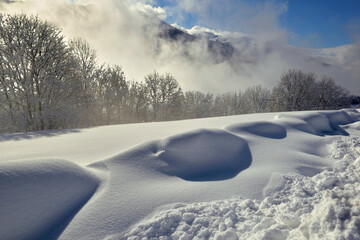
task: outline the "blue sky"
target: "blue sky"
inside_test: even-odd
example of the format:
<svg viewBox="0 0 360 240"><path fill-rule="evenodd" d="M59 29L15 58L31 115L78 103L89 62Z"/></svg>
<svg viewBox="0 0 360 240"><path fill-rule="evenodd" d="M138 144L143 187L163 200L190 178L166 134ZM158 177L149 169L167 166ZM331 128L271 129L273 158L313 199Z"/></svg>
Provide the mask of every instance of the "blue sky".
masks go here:
<svg viewBox="0 0 360 240"><path fill-rule="evenodd" d="M186 1L176 0L158 0L152 5L166 8L168 17L166 21L170 23L176 23L184 27L189 28L198 25L218 30L237 31L247 33L251 33L252 29L252 20L257 16L263 16L272 12L275 18L273 24L275 24L278 30L286 31L287 35L287 39L290 44L303 47L320 48L329 48L351 43L359 38L360 28L360 0L290 0L286 1L282 0L269 1L261 0L257 1L245 0L190 0ZM187 9L178 6L184 6L184 2L193 2L194 6ZM265 17L263 20L266 26L266 22L272 21Z"/></svg>

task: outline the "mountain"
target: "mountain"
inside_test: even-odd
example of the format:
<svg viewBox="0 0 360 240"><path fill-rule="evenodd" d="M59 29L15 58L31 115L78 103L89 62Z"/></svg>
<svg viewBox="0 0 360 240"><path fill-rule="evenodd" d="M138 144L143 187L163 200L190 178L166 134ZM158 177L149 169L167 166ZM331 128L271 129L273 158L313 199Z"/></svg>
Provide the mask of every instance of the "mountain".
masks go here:
<svg viewBox="0 0 360 240"><path fill-rule="evenodd" d="M214 61L218 63L231 59L235 53L235 49L233 45L229 42L216 35L211 33L207 33L196 35L192 35L187 33L182 30L172 26L165 22L160 20L158 24L159 30L158 37L163 40L173 43L183 44L200 42L204 41L206 45L207 52L212 56Z"/></svg>

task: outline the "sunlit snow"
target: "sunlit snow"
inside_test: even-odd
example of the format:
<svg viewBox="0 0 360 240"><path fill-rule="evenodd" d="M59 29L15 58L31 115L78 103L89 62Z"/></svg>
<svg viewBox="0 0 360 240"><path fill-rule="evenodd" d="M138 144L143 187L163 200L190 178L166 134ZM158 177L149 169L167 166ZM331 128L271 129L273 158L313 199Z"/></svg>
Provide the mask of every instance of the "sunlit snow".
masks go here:
<svg viewBox="0 0 360 240"><path fill-rule="evenodd" d="M61 130L0 135L0 239L257 239L360 239L360 113L356 110L335 111L255 114L238 116L157 123L118 125L83 129Z"/></svg>

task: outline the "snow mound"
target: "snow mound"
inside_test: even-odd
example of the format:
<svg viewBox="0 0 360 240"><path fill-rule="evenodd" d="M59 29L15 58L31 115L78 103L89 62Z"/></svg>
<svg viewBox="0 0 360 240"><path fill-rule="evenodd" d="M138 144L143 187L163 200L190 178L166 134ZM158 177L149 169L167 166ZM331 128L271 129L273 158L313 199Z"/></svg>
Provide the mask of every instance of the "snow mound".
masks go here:
<svg viewBox="0 0 360 240"><path fill-rule="evenodd" d="M248 144L245 140L226 131L222 130L199 129L194 131L173 136L166 139L158 154L159 158L169 165L163 168L163 172L167 174L177 176L183 179L191 181L206 181L223 180L232 178L242 171L246 169L250 166L252 159L251 153Z"/></svg>
<svg viewBox="0 0 360 240"><path fill-rule="evenodd" d="M335 129L333 127L331 124L330 120L326 115L320 114L316 113L318 114L313 114L305 117L302 119L306 122L310 124L309 125L313 127L314 133L318 135L324 135L333 133Z"/></svg>
<svg viewBox="0 0 360 240"><path fill-rule="evenodd" d="M286 128L278 124L270 122L262 122L258 121L260 122L251 123L247 123L235 124L225 127L225 129L231 132L237 133L241 133L246 132L259 136L268 138L277 139L282 139L286 137L287 135Z"/></svg>
<svg viewBox="0 0 360 240"><path fill-rule="evenodd" d="M349 135L345 130L340 127L340 125L351 124L358 120L358 116L355 112L349 111L332 111L330 112L313 112L303 113L298 115L288 114L280 114L275 116L275 120L279 120L283 122L283 124L289 128L293 128L297 130L319 136L332 135L343 135L347 136Z"/></svg>
<svg viewBox="0 0 360 240"><path fill-rule="evenodd" d="M266 196L262 201L246 199L234 199L210 202L173 205L170 209L155 213L152 217L139 223L122 236L113 236L109 239L210 239L264 239L268 240L293 239L360 239L360 138L343 137L342 139L329 145L330 157L336 161L333 170L326 170L312 177L307 177L296 175L277 175L276 178L282 178L280 188Z"/></svg>
<svg viewBox="0 0 360 240"><path fill-rule="evenodd" d="M78 211L87 201L92 195L99 185L99 180L91 173L82 168L76 164L63 160L28 160L22 161L0 162L0 233L1 239L52 239L58 236Z"/></svg>
<svg viewBox="0 0 360 240"><path fill-rule="evenodd" d="M345 111L334 111L336 112L325 113L329 119L332 125L340 125L349 124L359 120L359 112L355 110L347 110Z"/></svg>

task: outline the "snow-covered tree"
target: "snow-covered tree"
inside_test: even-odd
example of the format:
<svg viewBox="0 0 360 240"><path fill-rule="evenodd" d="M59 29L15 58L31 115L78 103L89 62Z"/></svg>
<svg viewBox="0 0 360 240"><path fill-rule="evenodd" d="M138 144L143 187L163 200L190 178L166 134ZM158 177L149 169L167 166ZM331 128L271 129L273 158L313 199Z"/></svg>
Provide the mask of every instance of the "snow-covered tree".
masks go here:
<svg viewBox="0 0 360 240"><path fill-rule="evenodd" d="M149 103L151 107L153 120L167 120L178 119L181 115L182 106L183 100L183 94L181 89L177 81L174 77L169 74L163 75L159 75L156 71L155 73L150 74L145 77L145 81L146 87L148 91L149 97Z"/></svg>
<svg viewBox="0 0 360 240"><path fill-rule="evenodd" d="M80 78L81 82L83 96L78 96L82 98L80 105L78 107L78 112L81 118L80 126L90 126L96 122L94 111L96 108L95 98L96 92L96 88L98 84L96 77L96 72L98 68L97 63L97 56L96 52L89 44L86 40L82 38L77 37L69 41L69 45L76 60Z"/></svg>
<svg viewBox="0 0 360 240"><path fill-rule="evenodd" d="M314 96L318 98L316 110L339 109L349 107L350 107L350 92L339 85L335 83L334 79L331 78L327 76L323 76L317 83L317 94Z"/></svg>
<svg viewBox="0 0 360 240"><path fill-rule="evenodd" d="M274 87L271 97L271 110L276 111L290 111L313 110L338 109L350 107L350 96L349 91L337 84L335 82L332 78L325 76L321 77L318 81L318 77L312 73L305 73L299 70L290 70L283 74L280 81L276 87Z"/></svg>
<svg viewBox="0 0 360 240"><path fill-rule="evenodd" d="M120 66L114 65L116 66L111 66L103 67L97 71L98 84L97 89L96 95L96 99L98 106L98 114L101 114L98 117L100 120L99 124L113 124L125 122L127 105L127 101L129 92L129 85L126 79L124 72Z"/></svg>
<svg viewBox="0 0 360 240"><path fill-rule="evenodd" d="M245 106L244 107L246 112L249 113L259 113L268 111L268 107L270 98L270 92L269 90L264 88L260 85L250 87L246 89L242 97L243 101L245 102Z"/></svg>
<svg viewBox="0 0 360 240"><path fill-rule="evenodd" d="M213 94L209 93L204 93L197 91L186 91L184 95L184 111L186 114L186 118L199 118L210 117L213 106Z"/></svg>
<svg viewBox="0 0 360 240"><path fill-rule="evenodd" d="M274 111L299 111L304 110L313 109L316 103L315 102L314 95L316 91L316 81L315 83L316 76L312 73L305 73L299 70L290 70L284 73L283 74L278 85L273 88L271 99L271 109Z"/></svg>
<svg viewBox="0 0 360 240"><path fill-rule="evenodd" d="M143 122L148 120L148 116L149 108L148 110L149 101L148 92L146 87L145 84L133 81L130 85L129 94L129 113L131 116L131 121L134 122Z"/></svg>
<svg viewBox="0 0 360 240"><path fill-rule="evenodd" d="M1 113L1 117L9 119L8 128L11 124L12 131L31 131L67 127L76 122L76 115L74 108L78 101L77 97L81 89L80 82L76 73L76 62L59 29L41 20L37 17L22 15L8 15L0 14L0 71Z"/></svg>
<svg viewBox="0 0 360 240"><path fill-rule="evenodd" d="M220 94L219 94L215 97L214 104L212 112L212 116L225 116L232 115L248 113L246 111L246 106L242 91L238 90L240 91L234 92L228 92Z"/></svg>

